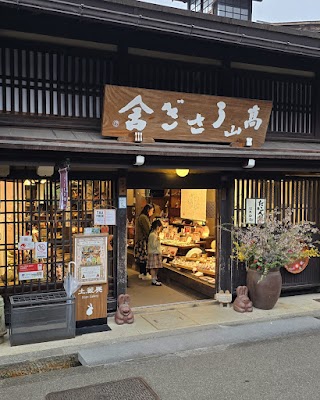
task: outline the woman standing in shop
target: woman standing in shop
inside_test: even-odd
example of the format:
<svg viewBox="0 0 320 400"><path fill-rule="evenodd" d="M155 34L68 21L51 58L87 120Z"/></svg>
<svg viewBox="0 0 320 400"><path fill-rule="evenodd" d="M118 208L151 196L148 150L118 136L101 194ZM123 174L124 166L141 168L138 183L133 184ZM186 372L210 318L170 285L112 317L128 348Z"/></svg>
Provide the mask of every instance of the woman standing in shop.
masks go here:
<svg viewBox="0 0 320 400"><path fill-rule="evenodd" d="M146 280L151 279L151 275L146 271L147 257L147 245L151 224L150 219L153 214L154 210L154 205L150 204L145 205L136 221L135 232L135 242L134 253L135 261L140 270L139 278Z"/></svg>
<svg viewBox="0 0 320 400"><path fill-rule="evenodd" d="M159 237L159 233L160 233L162 229L162 225L161 220L157 219L152 222L150 233L148 240L148 253L147 270L150 270L152 279L152 285L161 286L161 282L158 281L157 278L158 269L163 267L162 264L162 258L161 245Z"/></svg>

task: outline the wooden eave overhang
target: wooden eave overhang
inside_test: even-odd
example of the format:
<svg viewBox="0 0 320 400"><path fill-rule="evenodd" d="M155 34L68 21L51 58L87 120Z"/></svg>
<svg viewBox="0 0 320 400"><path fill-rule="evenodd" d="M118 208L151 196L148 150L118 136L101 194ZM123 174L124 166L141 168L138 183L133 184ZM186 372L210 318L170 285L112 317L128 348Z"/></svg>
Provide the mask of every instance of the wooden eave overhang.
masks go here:
<svg viewBox="0 0 320 400"><path fill-rule="evenodd" d="M175 143L169 142L139 143L122 143L115 140L102 137L99 132L88 132L42 129L34 129L7 127L0 127L0 146L3 156L19 151L26 155L30 152L41 154L47 154L54 159L56 154L69 156L73 154L78 160L83 158L83 162L88 162L86 158L89 153L92 159L100 159L104 164L110 163L119 167L128 168L133 166L134 155L144 155L148 161L148 168L154 168L175 167L187 164L192 165L194 169L200 169L213 167L218 170L219 164L222 171L225 167L237 170L246 159L253 158L259 163L263 171L263 164L268 165L267 170L275 170L280 164L285 170L285 165L294 170L320 171L320 143L301 143L268 141L260 148L235 148L228 145L199 143Z"/></svg>
<svg viewBox="0 0 320 400"><path fill-rule="evenodd" d="M318 58L320 57L320 34L296 30L264 24L242 21L189 11L154 5L131 0L73 0L69 1L63 0L0 0L0 5L14 7L18 9L26 9L58 16L78 18L76 20L98 23L109 24L142 31L149 31L183 37L230 44L234 45Z"/></svg>

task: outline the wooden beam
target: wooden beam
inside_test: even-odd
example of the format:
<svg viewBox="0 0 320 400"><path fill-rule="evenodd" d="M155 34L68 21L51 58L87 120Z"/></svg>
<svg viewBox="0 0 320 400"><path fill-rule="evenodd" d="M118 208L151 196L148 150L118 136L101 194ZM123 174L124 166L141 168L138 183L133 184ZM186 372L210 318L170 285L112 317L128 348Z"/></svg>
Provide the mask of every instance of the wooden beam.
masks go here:
<svg viewBox="0 0 320 400"><path fill-rule="evenodd" d="M119 201L119 199L126 199L126 178L124 173L120 171L117 184L117 197L118 201L117 208L117 232L116 255L116 267L117 271L116 282L116 291L115 295L116 299L120 294L125 294L127 286L127 229L126 225L127 217L127 208L124 204Z"/></svg>

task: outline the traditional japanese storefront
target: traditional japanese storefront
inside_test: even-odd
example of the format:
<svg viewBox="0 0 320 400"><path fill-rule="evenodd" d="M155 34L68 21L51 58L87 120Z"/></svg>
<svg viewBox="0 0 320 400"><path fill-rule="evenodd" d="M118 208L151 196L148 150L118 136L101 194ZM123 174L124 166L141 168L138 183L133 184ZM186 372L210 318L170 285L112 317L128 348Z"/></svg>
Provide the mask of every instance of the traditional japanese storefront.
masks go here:
<svg viewBox="0 0 320 400"><path fill-rule="evenodd" d="M72 235L91 225L94 206L110 205L117 208L117 224L111 232L114 238L108 273L109 289L109 310L115 309L117 295L126 291L126 208L119 207L119 199L126 197L126 189L144 187L152 189L173 187L218 189L220 223L242 219L246 198L264 198L268 209L291 206L299 219L306 217L319 223L319 118L319 36L263 26L247 22L233 21L129 1L119 3L114 1L99 2L99 24L94 17L95 7L79 6L79 19L72 17L68 4L59 4L65 15L54 10L46 11L45 0L37 15L31 12L32 2L21 3L18 11L13 2L1 3L2 23L0 121L1 169L1 293L7 297L12 293L57 289L62 288L61 274L72 253ZM17 237L27 230L44 237L51 245L43 279L25 283L18 281L17 267L23 260L15 248ZM243 281L244 272L230 263L231 242L227 234L220 234L219 288L232 290ZM284 290L291 290L320 287L319 269L316 261L298 276L284 273ZM138 125L133 129L119 135L119 127L127 122L131 107L126 106L141 94L152 129ZM70 209L62 213L58 211L59 191L59 166L70 163L69 176ZM110 88L113 101L107 107L120 104L114 98L130 93L122 102L117 119L102 122L105 84ZM190 174L182 182L165 171L188 167ZM157 120L153 109L141 88L150 90L150 100L157 102ZM202 113L194 105L194 95L203 95ZM38 169L42 167L53 167L52 175L40 176ZM211 140L207 134L209 128L220 133ZM270 109L264 110L263 104L273 107L269 118ZM142 156L144 163L137 162L137 156ZM143 105L137 101L130 106ZM264 128L262 137L257 131ZM234 113L228 114L230 105Z"/></svg>

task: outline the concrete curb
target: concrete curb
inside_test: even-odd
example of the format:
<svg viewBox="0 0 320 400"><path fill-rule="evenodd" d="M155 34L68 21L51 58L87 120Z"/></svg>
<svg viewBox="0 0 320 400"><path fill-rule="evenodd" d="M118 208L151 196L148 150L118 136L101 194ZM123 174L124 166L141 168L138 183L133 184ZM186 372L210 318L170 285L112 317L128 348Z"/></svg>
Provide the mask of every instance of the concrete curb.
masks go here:
<svg viewBox="0 0 320 400"><path fill-rule="evenodd" d="M222 345L227 346L244 343L249 343L283 337L290 335L312 332L320 330L320 320L313 317L307 316L293 318L269 321L257 322L239 325L219 325L211 326L206 329L198 328L191 331L175 331L173 335L166 332L166 336L149 338L143 337L138 339L120 343L111 343L93 348L80 350L78 354L78 358L81 364L85 366L95 366L130 360L140 358L160 356L198 349L209 348Z"/></svg>
<svg viewBox="0 0 320 400"><path fill-rule="evenodd" d="M113 346L118 343L124 345L142 340L155 339L159 339L177 335L204 332L208 330L213 330L218 327L238 327L248 325L252 326L263 322L270 323L274 321L285 320L301 317L307 317L320 318L320 307L317 309L310 309L316 295L312 294L311 296L303 296L296 304L296 309L284 312L278 315L265 315L257 316L254 309L253 313L247 313L244 319L235 319L218 323L209 322L187 327L178 327L173 326L170 330L158 330L154 332L143 332L139 333L135 332L131 334L122 336L122 329L126 330L125 325L119 329L114 325L112 313L108 315L108 322L115 334L96 337L95 334L91 335L84 335L84 341L80 343L71 339L57 343L53 342L48 342L48 349L33 349L28 350L23 349L17 355L18 345L11 353L10 348L6 348L6 354L1 354L1 344L0 347L0 367L24 362L42 360L46 358L59 357L63 358L67 355L77 354L78 352L86 349L90 350L98 347L103 348L107 346ZM139 307L134 310L135 314L143 316L144 314L162 312L173 310L179 311L197 309L201 310L201 306L216 305L216 300L202 300L189 302L165 304L154 306ZM290 306L293 299L288 298ZM286 334L291 334L288 328Z"/></svg>
<svg viewBox="0 0 320 400"><path fill-rule="evenodd" d="M109 339L107 335L105 339L85 344L69 344L55 348L51 348L46 350L23 352L19 354L5 355L0 356L0 367L8 365L13 365L17 363L40 360L47 358L58 357L63 357L67 355L77 354L79 351L88 349L90 351L94 348L112 345L113 346L119 343L123 345L127 343L150 339L163 338L165 337L198 332L203 332L207 330L212 330L217 327L233 327L249 325L255 325L263 322L267 323L271 323L274 321L285 320L302 317L320 318L320 311L297 311L297 312L283 316L275 316L268 318L264 317L260 319L254 319L251 321L234 321L224 322L220 324L215 324L199 325L190 327L168 330L159 331L151 333L144 333L137 335L127 336ZM289 329L286 333L290 334Z"/></svg>

